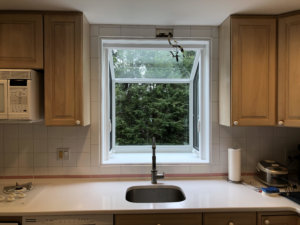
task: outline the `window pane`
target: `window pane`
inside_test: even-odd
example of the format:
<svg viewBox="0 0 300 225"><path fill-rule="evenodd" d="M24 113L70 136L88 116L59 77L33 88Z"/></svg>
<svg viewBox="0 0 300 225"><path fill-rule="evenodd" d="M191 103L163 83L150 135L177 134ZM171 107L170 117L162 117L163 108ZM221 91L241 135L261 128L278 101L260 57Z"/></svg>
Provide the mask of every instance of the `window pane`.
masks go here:
<svg viewBox="0 0 300 225"><path fill-rule="evenodd" d="M196 53L195 51L185 51L183 55L180 51L179 54L179 58L177 63L176 59L170 54L172 53L168 50L139 49L114 49L112 51L114 71L115 73L115 78L157 78L180 79L185 79L189 78L193 65Z"/></svg>
<svg viewBox="0 0 300 225"><path fill-rule="evenodd" d="M115 95L116 123L116 145L148 145L152 143L152 137L156 136L157 144L162 145L189 145L189 84L155 84L117 83L115 85Z"/></svg>
<svg viewBox="0 0 300 225"><path fill-rule="evenodd" d="M193 145L194 149L198 150L199 152L199 134L198 130L199 112L199 87L199 66L198 66L194 77L193 84Z"/></svg>

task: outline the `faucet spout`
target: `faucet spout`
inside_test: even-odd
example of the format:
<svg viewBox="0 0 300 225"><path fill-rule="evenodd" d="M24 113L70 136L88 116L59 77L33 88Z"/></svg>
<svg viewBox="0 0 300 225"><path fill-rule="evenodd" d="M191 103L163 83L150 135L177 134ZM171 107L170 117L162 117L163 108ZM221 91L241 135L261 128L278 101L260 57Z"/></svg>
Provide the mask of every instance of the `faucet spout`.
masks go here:
<svg viewBox="0 0 300 225"><path fill-rule="evenodd" d="M156 142L155 137L153 137L152 142L152 162L151 179L151 183L153 184L157 184L157 180L159 179L163 179L164 177L164 173L162 174L158 174L156 167Z"/></svg>

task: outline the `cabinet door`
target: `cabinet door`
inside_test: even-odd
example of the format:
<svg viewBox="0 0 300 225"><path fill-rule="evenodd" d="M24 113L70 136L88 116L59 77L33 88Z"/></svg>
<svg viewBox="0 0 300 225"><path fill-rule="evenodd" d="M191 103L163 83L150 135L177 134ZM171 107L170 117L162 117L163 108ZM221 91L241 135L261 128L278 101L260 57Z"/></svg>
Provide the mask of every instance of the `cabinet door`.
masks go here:
<svg viewBox="0 0 300 225"><path fill-rule="evenodd" d="M298 219L297 215L285 215L287 216L281 215L277 216L273 215L271 216L262 216L261 215L260 220L258 225L297 225Z"/></svg>
<svg viewBox="0 0 300 225"><path fill-rule="evenodd" d="M232 96L232 121L234 125L251 126L270 126L275 124L276 96L276 18L233 18L231 22L232 30L232 37L231 41L232 47L232 88L231 92Z"/></svg>
<svg viewBox="0 0 300 225"><path fill-rule="evenodd" d="M204 224L202 225L256 225L256 213L254 212L252 213L205 213L204 216Z"/></svg>
<svg viewBox="0 0 300 225"><path fill-rule="evenodd" d="M188 214L140 214L132 215L134 214L128 215L116 215L115 218L115 225L201 225L202 223L202 216L199 212L199 214L186 213Z"/></svg>
<svg viewBox="0 0 300 225"><path fill-rule="evenodd" d="M43 69L43 21L42 15L34 14L14 14L5 13L0 15L0 68L18 68Z"/></svg>
<svg viewBox="0 0 300 225"><path fill-rule="evenodd" d="M82 15L50 15L52 14L44 16L45 38L45 118L46 125L75 125L77 120L81 121L82 103L82 38Z"/></svg>
<svg viewBox="0 0 300 225"><path fill-rule="evenodd" d="M289 16L291 17L279 18L279 31L278 38L279 36L278 53L278 117L278 121L286 126L295 126L300 127L300 60L299 62L300 54L300 15Z"/></svg>

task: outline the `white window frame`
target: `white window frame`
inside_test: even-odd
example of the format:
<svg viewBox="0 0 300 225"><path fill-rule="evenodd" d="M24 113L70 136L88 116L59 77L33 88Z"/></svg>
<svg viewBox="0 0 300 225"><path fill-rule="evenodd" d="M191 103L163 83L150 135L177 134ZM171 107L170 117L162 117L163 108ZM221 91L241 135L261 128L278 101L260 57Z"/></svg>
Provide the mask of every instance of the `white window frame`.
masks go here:
<svg viewBox="0 0 300 225"><path fill-rule="evenodd" d="M174 153L179 152L194 153L199 158L199 162L203 162L207 163L209 161L210 125L209 126L210 116L210 96L209 92L210 81L209 77L210 71L210 40L187 41L181 40L179 44L184 44L184 48L187 50L196 50L195 60L199 61L199 63L194 63L193 67L191 71L191 75L189 79L139 79L115 78L113 69L111 69L112 79L112 104L110 101L109 92L110 94L109 63L112 63L111 56L111 49L134 48L170 49L165 40L161 41L155 40L128 40L106 39L101 39L102 76L101 88L102 92L101 104L102 112L101 120L102 146L102 163L110 158L110 154L123 153L136 153L134 154L151 152L151 145L131 146L115 146L115 130L115 119L110 122L110 103L112 105L112 117L115 118L115 92L114 88L116 83L185 83L189 84L189 145L157 145L157 152L170 152ZM193 148L193 80L198 66L199 64L199 86L198 93L200 102L199 107L200 120L198 121L199 141L199 151L194 149ZM110 145L110 133L112 130L112 149ZM202 108L203 102L207 107ZM111 64L110 68L114 68Z"/></svg>

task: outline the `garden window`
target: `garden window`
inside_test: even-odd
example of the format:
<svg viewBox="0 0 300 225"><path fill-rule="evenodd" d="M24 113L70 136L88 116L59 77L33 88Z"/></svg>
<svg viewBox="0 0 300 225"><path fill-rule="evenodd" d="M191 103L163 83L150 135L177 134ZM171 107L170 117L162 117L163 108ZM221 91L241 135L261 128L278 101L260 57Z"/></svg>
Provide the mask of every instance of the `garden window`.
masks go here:
<svg viewBox="0 0 300 225"><path fill-rule="evenodd" d="M158 162L166 162L173 163L180 162L191 163L208 162L209 142L209 107L209 41L183 41L184 53L180 52L178 62L170 53L173 49L168 46L166 41L160 40L102 40L102 108L101 120L102 124L102 163L151 163L152 137L156 138Z"/></svg>

